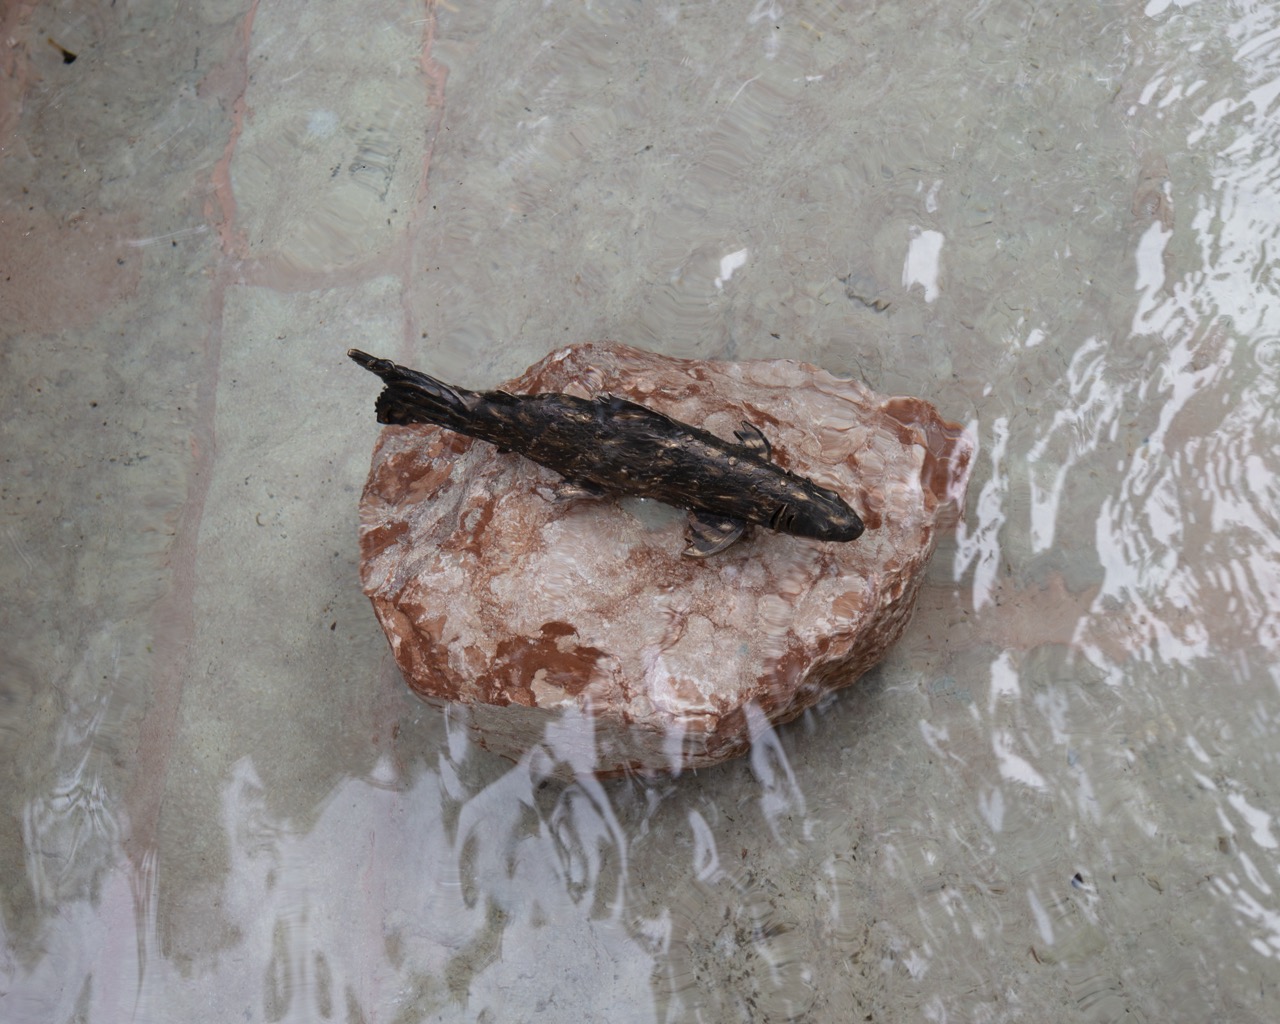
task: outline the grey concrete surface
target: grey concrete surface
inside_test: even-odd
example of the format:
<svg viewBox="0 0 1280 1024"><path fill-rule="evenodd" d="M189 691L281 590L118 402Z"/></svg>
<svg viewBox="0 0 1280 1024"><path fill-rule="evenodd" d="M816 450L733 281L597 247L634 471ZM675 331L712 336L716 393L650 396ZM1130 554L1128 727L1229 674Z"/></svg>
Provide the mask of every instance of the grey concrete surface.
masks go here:
<svg viewBox="0 0 1280 1024"><path fill-rule="evenodd" d="M15 0L0 8L0 845L0 1017L7 1021L1269 1021L1277 1019L1280 567L1276 238L1280 8L1265 4L833 3L297 3L96 4ZM887 392L921 395L970 428L982 444L965 523L939 553L910 631L878 671L721 769L665 780L547 782L544 751L513 767L471 747L457 718L417 704L402 687L356 579L356 504L375 432L370 381L342 356L353 342L470 386L492 386L564 342L606 337L675 355L803 358Z"/></svg>

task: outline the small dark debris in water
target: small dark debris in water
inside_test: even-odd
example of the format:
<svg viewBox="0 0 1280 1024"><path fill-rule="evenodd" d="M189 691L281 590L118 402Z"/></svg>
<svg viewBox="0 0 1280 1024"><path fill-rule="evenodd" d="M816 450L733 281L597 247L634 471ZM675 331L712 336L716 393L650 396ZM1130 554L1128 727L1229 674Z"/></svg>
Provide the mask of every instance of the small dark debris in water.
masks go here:
<svg viewBox="0 0 1280 1024"><path fill-rule="evenodd" d="M74 63L79 55L68 50L55 41L51 36L46 41L60 52L62 56L63 63L68 65Z"/></svg>

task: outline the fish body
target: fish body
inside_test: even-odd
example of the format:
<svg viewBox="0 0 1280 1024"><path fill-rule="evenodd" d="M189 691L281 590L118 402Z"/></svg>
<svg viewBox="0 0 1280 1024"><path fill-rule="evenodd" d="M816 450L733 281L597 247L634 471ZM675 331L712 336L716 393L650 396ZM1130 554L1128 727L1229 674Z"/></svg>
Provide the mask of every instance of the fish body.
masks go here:
<svg viewBox="0 0 1280 1024"><path fill-rule="evenodd" d="M691 512L691 542L684 554L701 558L725 549L742 535L747 524L822 541L852 541L865 529L858 515L839 495L771 462L769 444L757 427L745 422L734 443L630 401L609 394L588 400L563 393L514 395L501 391L476 392L446 384L425 374L351 348L349 357L381 378L386 385L376 403L377 421L386 424L432 423L490 443L552 469L577 488L595 494L649 498Z"/></svg>

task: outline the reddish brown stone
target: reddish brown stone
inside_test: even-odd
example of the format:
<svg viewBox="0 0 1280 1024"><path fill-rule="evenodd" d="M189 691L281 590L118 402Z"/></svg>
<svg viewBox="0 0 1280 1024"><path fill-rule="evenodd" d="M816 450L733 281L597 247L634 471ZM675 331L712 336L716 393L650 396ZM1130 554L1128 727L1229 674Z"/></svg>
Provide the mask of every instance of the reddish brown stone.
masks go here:
<svg viewBox="0 0 1280 1024"><path fill-rule="evenodd" d="M362 582L410 687L427 701L462 704L480 744L515 760L533 747L545 770L566 774L578 771L674 770L708 765L742 754L762 724L787 722L831 690L848 685L881 658L905 628L939 528L951 524L963 507L972 451L970 439L920 398L887 398L809 365L787 360L721 363L673 359L615 344L593 343L558 350L503 387L515 393L617 394L728 439L744 417L764 429L778 463L842 494L863 518L868 531L854 543L824 543L760 530L707 561L682 558L684 513L638 499L556 500L557 473L435 426L386 427L379 436L361 505Z"/></svg>

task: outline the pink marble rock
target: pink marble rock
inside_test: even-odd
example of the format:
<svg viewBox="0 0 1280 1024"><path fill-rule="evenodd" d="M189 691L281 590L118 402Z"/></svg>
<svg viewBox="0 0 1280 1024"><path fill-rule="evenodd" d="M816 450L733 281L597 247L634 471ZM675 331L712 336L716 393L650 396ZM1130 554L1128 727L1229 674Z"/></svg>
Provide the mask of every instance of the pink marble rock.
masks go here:
<svg viewBox="0 0 1280 1024"><path fill-rule="evenodd" d="M492 446L435 426L388 426L380 434L361 504L361 579L409 686L427 702L465 706L469 726L480 745L515 760L531 749L548 774L694 769L741 755L765 723L787 723L829 691L848 685L880 659L906 626L939 529L953 524L963 507L973 447L967 435L922 399L884 396L807 364L786 360L732 363L681 360L609 343L589 343L556 350L503 388L514 393L617 394L730 440L743 418L764 430L779 464L841 494L860 513L868 530L853 543L818 542L757 529L723 553L701 561L683 557L685 514L649 500L556 499L557 473Z"/></svg>

